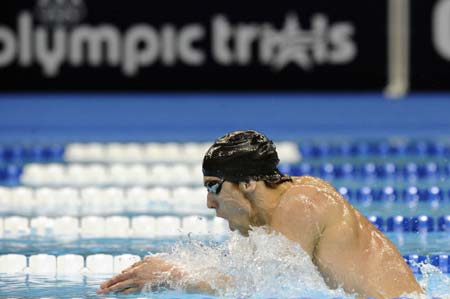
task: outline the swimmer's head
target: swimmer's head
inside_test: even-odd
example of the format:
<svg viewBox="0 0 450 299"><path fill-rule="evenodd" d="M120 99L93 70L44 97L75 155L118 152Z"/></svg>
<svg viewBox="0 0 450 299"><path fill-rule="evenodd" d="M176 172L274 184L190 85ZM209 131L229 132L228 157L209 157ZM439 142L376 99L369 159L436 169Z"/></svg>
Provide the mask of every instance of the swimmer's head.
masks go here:
<svg viewBox="0 0 450 299"><path fill-rule="evenodd" d="M217 139L205 154L203 162L203 176L209 176L218 177L228 181L237 183L252 180L262 180L270 184L277 184L289 180L291 180L289 176L281 174L277 167L279 160L275 145L272 141L262 134L256 131L250 130L245 131L237 131L231 132Z"/></svg>

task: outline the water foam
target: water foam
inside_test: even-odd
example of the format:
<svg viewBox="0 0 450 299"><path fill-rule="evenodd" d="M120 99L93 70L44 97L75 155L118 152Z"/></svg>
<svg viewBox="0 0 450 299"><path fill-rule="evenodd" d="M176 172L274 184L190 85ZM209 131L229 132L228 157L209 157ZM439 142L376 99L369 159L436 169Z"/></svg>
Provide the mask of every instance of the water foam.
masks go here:
<svg viewBox="0 0 450 299"><path fill-rule="evenodd" d="M420 269L421 274L422 272L422 277L419 281L420 286L426 291L426 295L419 296L412 294L405 294L406 297L413 298L431 298L450 299L450 278L444 274L443 274L441 270L427 262L425 263L424 262L416 264ZM415 263L411 264L415 265Z"/></svg>
<svg viewBox="0 0 450 299"><path fill-rule="evenodd" d="M164 258L176 264L181 265L186 272L191 274L189 279L196 281L209 281L213 287L218 287L213 283L220 277L227 276L229 280L225 287L217 290L219 297L224 298L296 298L304 296L317 298L334 297L341 297L354 298L346 294L342 289L332 290L328 288L319 272L306 252L296 243L290 241L280 234L274 233L267 233L264 228L255 228L246 238L236 233L232 233L229 239L222 244L209 245L198 241L191 241L175 244L170 253L164 254Z"/></svg>

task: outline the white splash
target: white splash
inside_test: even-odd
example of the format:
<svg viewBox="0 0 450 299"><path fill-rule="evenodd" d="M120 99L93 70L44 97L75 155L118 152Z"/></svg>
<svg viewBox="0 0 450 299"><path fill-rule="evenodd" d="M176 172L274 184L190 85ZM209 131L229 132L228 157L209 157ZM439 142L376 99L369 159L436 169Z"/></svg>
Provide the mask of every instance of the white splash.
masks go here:
<svg viewBox="0 0 450 299"><path fill-rule="evenodd" d="M246 238L236 233L232 233L229 239L220 245L212 246L196 241L192 241L175 245L170 253L164 254L164 258L174 263L181 265L187 273L191 273L191 280L215 281L219 277L227 276L231 280L225 288L218 290L218 295L222 298L297 298L303 296L318 298L331 297L343 297L352 298L341 289L335 290L329 290L322 277L306 252L296 243L290 241L280 234L274 233L268 233L262 228L255 228Z"/></svg>
<svg viewBox="0 0 450 299"><path fill-rule="evenodd" d="M425 290L426 294L427 295L408 294L401 295L410 298L418 298L420 299L429 298L450 299L450 279L448 275L443 274L440 269L432 265L428 262L424 263L416 263L412 262L413 265L419 267L422 274L422 277L419 282L420 286Z"/></svg>

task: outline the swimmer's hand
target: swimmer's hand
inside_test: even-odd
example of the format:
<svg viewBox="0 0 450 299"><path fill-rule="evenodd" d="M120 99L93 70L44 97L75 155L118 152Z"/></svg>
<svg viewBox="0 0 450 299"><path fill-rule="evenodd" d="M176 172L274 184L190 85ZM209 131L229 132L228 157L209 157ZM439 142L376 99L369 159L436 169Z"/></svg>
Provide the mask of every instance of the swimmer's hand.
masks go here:
<svg viewBox="0 0 450 299"><path fill-rule="evenodd" d="M169 287L168 281L175 281L181 278L182 274L175 266L157 257L147 257L142 260L134 264L109 280L101 284L99 289L95 292L98 294L114 293L127 294L138 292L146 288L154 290L159 287Z"/></svg>

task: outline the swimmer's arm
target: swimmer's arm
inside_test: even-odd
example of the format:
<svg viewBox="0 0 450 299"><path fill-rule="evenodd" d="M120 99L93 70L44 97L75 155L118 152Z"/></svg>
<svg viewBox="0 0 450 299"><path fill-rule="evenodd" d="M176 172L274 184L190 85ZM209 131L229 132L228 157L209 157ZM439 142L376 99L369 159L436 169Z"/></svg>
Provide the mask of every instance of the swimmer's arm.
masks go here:
<svg viewBox="0 0 450 299"><path fill-rule="evenodd" d="M113 293L128 294L138 292L147 289L156 290L160 288L171 288L180 287L189 293L216 294L218 290L223 289L229 284L229 278L222 275L216 275L215 279L209 282L196 280L192 279L190 274L181 270L176 266L158 257L148 257L134 264L125 270L120 274L115 276L101 284L96 293L101 294Z"/></svg>
<svg viewBox="0 0 450 299"><path fill-rule="evenodd" d="M201 294L214 295L218 295L219 291L225 289L230 286L231 286L231 282L230 278L224 275L220 275L222 276L217 277L212 281L189 281L183 285L183 289L188 293Z"/></svg>
<svg viewBox="0 0 450 299"><path fill-rule="evenodd" d="M317 244L324 229L324 225L322 220L324 212L324 208L316 199L315 191L308 188L301 188L297 187L291 190L291 192L285 195L280 202L272 218L272 228L282 234L289 239L299 244L308 254L314 261L314 255Z"/></svg>

